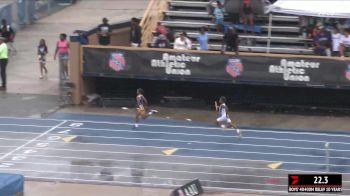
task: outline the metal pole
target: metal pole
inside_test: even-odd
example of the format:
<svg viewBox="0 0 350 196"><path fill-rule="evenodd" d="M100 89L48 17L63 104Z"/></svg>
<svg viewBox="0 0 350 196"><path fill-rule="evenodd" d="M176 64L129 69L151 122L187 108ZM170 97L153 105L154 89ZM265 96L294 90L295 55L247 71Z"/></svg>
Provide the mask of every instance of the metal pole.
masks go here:
<svg viewBox="0 0 350 196"><path fill-rule="evenodd" d="M327 141L325 144L325 148L326 160L326 172L329 172L330 168L329 167L329 155L330 157L329 146L330 145Z"/></svg>
<svg viewBox="0 0 350 196"><path fill-rule="evenodd" d="M271 33L272 23L272 15L270 12L269 17L268 33L267 48L267 53L270 53L271 37Z"/></svg>

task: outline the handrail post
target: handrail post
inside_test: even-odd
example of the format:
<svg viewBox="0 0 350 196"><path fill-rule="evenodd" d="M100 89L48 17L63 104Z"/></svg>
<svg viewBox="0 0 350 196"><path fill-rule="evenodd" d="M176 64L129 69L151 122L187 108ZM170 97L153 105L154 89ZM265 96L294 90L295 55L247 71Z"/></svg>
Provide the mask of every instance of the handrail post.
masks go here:
<svg viewBox="0 0 350 196"><path fill-rule="evenodd" d="M329 144L330 146L329 142L327 142L325 143L325 147L326 161L326 172L329 172L330 168L329 165L330 167L329 159L330 155L329 148Z"/></svg>
<svg viewBox="0 0 350 196"><path fill-rule="evenodd" d="M267 48L267 53L270 53L271 37L272 23L272 15L273 14L269 13L269 18L268 33Z"/></svg>

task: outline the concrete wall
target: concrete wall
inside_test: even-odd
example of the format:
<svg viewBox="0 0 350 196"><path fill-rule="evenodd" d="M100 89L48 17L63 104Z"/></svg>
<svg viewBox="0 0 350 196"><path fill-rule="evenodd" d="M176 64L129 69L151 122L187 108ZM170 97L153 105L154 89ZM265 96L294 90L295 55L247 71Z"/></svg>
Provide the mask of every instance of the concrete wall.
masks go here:
<svg viewBox="0 0 350 196"><path fill-rule="evenodd" d="M74 83L75 87L73 91L72 99L74 104L81 104L85 95L95 92L95 78L82 78L83 64L82 51L82 47L78 41L76 36L71 36L70 39L71 43L70 48L70 63L69 68L70 80ZM111 43L112 46L129 46L129 35L130 25L129 21L123 22L111 25L112 28ZM89 40L89 45L98 45L97 28L95 28L88 31L87 33Z"/></svg>
<svg viewBox="0 0 350 196"><path fill-rule="evenodd" d="M129 46L129 41L130 37L129 33L130 29L129 27L123 27L125 28L116 29L112 30L111 37L111 45L114 46ZM98 45L98 37L96 33L94 33L88 36L89 40L89 44L94 45Z"/></svg>

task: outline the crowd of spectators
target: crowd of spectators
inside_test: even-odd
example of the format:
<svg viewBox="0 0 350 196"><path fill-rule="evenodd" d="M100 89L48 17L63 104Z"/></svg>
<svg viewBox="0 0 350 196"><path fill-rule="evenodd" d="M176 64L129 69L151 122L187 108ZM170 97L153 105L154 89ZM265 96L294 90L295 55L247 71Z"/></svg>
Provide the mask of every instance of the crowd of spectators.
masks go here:
<svg viewBox="0 0 350 196"><path fill-rule="evenodd" d="M326 19L325 21L317 20L314 24L307 27L302 27L302 36L312 40L314 53L321 56L338 56L345 57L345 52L349 52L350 40L349 34L350 28L350 19L346 20L338 20ZM301 17L305 19L309 17Z"/></svg>
<svg viewBox="0 0 350 196"><path fill-rule="evenodd" d="M300 17L301 35L303 38L312 40L312 46L315 54L323 56L345 56L346 52L349 52L350 44L349 29L350 31L350 19L346 20L340 20L326 19L323 21L314 18L302 16ZM160 22L158 22L153 34L153 41L147 45L150 47L159 48L171 48L179 50L190 50L194 49L201 50L209 50L210 48L209 42L210 38L209 33L210 32L209 27L205 26L201 27L195 37L193 33L191 33L191 39L186 32L180 32L175 34ZM216 25L216 32L223 35L221 51L233 51L238 55L239 36L237 30L231 25L225 26L224 17L225 19L225 10L223 6L224 0L210 0L208 6L208 13L212 18ZM240 9L242 25L242 30L245 34L250 31L253 35L255 30L254 21L254 15L251 0L241 0L241 9ZM140 20L136 18L131 18L130 39L130 47L140 47L141 45L142 32L139 24ZM102 45L109 45L111 41L111 29L107 18L103 18L102 23L98 27L98 33L99 43ZM314 20L316 22L310 22L310 20ZM310 25L310 23L314 23L314 25Z"/></svg>

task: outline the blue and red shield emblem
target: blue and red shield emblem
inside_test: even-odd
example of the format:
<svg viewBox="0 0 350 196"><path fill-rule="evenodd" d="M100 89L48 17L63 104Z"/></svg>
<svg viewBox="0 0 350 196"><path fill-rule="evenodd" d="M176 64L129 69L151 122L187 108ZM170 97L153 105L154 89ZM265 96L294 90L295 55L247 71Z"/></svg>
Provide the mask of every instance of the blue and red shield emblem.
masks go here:
<svg viewBox="0 0 350 196"><path fill-rule="evenodd" d="M234 78L240 76L243 72L243 64L242 64L240 59L228 59L228 61L226 65L226 72L232 76Z"/></svg>
<svg viewBox="0 0 350 196"><path fill-rule="evenodd" d="M345 74L346 78L350 81L350 64L346 66L348 67L347 68Z"/></svg>
<svg viewBox="0 0 350 196"><path fill-rule="evenodd" d="M110 56L109 63L109 67L117 72L124 70L126 66L126 61L123 53L115 52L113 53L111 53Z"/></svg>

